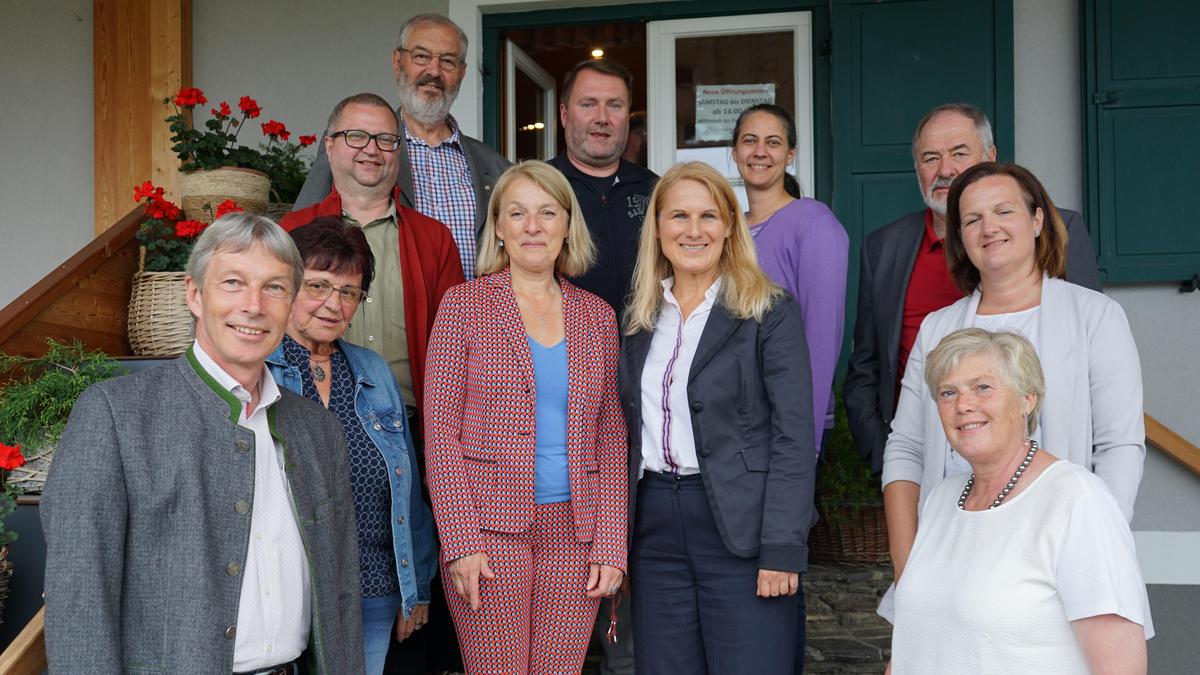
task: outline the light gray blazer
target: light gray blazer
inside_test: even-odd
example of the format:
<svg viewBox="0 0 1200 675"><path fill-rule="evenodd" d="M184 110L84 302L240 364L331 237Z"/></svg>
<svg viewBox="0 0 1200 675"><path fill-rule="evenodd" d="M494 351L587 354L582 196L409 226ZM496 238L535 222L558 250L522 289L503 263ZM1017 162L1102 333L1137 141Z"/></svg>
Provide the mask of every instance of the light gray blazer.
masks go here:
<svg viewBox="0 0 1200 675"><path fill-rule="evenodd" d="M1101 294L1059 279L1043 278L1038 355L1045 375L1046 393L1040 410L1042 445L1047 452L1093 471L1108 486L1128 521L1131 517L1142 473L1145 450L1142 382L1139 357L1124 311L1119 304ZM972 295L927 316L921 326L904 375L896 415L884 451L883 484L904 479L921 485L921 501L944 477L947 441L935 404L924 381L925 356L950 332L973 325L981 295L977 289Z"/></svg>
<svg viewBox="0 0 1200 675"><path fill-rule="evenodd" d="M482 231L493 186L511 163L489 146L459 131L460 137L474 187L476 216L475 232L478 239ZM323 200L328 196L333 187L331 171L323 142L318 144L318 153L292 210L297 210ZM413 176L406 143L401 141L398 150L399 173L396 182L401 188L403 205L415 209ZM400 110L396 109L398 120L400 116Z"/></svg>
<svg viewBox="0 0 1200 675"><path fill-rule="evenodd" d="M96 384L85 391L75 405L52 465L40 509L46 540L46 643L51 673L231 673L242 574L230 573L232 562L244 569L253 504L254 432L237 425L238 401L217 394L190 351L170 364ZM305 673L363 673L358 549L343 430L333 415L316 404L284 390L270 411L273 432L283 442L287 476L309 564L312 587L312 620ZM238 508L241 500L251 501L251 511Z"/></svg>

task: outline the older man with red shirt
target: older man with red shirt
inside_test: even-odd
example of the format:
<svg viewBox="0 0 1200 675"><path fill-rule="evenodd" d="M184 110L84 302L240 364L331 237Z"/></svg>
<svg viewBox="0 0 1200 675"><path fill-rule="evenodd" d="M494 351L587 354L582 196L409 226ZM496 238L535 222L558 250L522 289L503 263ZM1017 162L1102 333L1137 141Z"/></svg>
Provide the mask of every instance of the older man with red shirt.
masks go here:
<svg viewBox="0 0 1200 675"><path fill-rule="evenodd" d="M994 161L996 157L991 125L986 115L975 105L959 103L938 106L925 115L916 129L912 149L920 190L927 208L905 216L869 234L862 244L858 305L853 348L843 391L850 429L860 453L869 460L873 473L882 471L883 451L898 397L898 387L921 324L925 316L963 297L951 279L942 247L946 229L946 203L950 185L960 172L983 161ZM1068 231L1067 280L1100 291L1101 285L1094 252L1084 219L1074 211L1058 209Z"/></svg>

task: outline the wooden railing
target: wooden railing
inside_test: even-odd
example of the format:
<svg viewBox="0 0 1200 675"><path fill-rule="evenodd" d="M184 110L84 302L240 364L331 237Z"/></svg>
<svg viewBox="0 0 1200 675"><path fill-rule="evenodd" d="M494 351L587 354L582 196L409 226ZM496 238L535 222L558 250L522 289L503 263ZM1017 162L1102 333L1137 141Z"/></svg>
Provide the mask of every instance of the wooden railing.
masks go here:
<svg viewBox="0 0 1200 675"><path fill-rule="evenodd" d="M47 337L63 342L79 339L89 348L100 349L112 356L131 356L127 335L127 307L137 262L137 242L134 237L138 227L146 218L143 208L139 206L38 282L0 311L0 352L37 357L45 352Z"/></svg>
<svg viewBox="0 0 1200 675"><path fill-rule="evenodd" d="M1158 448L1195 474L1200 476L1200 448L1183 437L1150 415L1145 413L1144 418L1146 439L1147 443Z"/></svg>
<svg viewBox="0 0 1200 675"><path fill-rule="evenodd" d="M43 606L35 615L0 656L0 675L40 675L48 668L44 637L44 618L45 610Z"/></svg>

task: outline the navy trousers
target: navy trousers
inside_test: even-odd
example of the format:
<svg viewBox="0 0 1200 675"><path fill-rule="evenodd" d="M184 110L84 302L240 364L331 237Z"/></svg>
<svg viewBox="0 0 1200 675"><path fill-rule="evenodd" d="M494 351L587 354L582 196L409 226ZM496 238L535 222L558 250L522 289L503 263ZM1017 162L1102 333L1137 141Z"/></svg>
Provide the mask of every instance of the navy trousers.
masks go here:
<svg viewBox="0 0 1200 675"><path fill-rule="evenodd" d="M639 481L630 566L636 671L641 675L687 673L691 675L791 675L795 668L798 596L759 598L756 594L758 569L756 558L740 558L730 553L721 541L701 478L649 472Z"/></svg>

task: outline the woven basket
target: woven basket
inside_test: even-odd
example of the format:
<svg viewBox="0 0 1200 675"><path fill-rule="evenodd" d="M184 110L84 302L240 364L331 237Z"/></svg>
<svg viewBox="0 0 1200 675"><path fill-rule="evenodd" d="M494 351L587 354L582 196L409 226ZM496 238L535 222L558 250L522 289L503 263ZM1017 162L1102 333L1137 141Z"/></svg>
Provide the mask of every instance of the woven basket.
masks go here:
<svg viewBox="0 0 1200 675"><path fill-rule="evenodd" d="M57 445L50 445L39 448L22 447L22 452L26 461L22 466L10 470L6 483L20 490L26 494L42 493L55 450Z"/></svg>
<svg viewBox="0 0 1200 675"><path fill-rule="evenodd" d="M294 207L294 203L271 202L268 205L264 214L277 223L285 216L292 211Z"/></svg>
<svg viewBox="0 0 1200 675"><path fill-rule="evenodd" d="M145 248L139 250L139 262L138 271L134 276L128 311L128 339L133 353L140 356L173 357L183 353L194 341L194 320L186 304L185 272L144 272Z"/></svg>
<svg viewBox="0 0 1200 675"><path fill-rule="evenodd" d="M836 563L887 564L890 560L886 522L883 505L879 503L857 504L844 503L832 504L826 502L821 505L822 517L811 529L809 540L810 560L815 562Z"/></svg>
<svg viewBox="0 0 1200 675"><path fill-rule="evenodd" d="M0 624L3 624L4 609L9 594L10 582L14 567L13 563L8 559L9 545L5 545L0 548Z"/></svg>
<svg viewBox="0 0 1200 675"><path fill-rule="evenodd" d="M212 222L217 206L227 199L231 199L248 213L263 214L269 201L270 181L266 174L255 170L236 167L222 167L214 170L198 170L183 174L180 184L181 207L188 218L206 223Z"/></svg>

